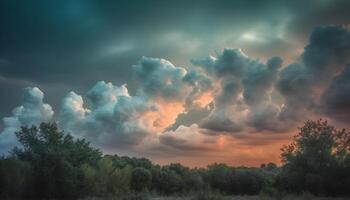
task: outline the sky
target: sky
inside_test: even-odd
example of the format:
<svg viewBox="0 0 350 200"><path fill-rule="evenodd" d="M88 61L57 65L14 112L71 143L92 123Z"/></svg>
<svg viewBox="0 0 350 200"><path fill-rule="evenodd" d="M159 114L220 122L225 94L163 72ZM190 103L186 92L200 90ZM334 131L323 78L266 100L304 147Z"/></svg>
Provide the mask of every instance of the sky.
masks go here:
<svg viewBox="0 0 350 200"><path fill-rule="evenodd" d="M204 0L176 1L154 1L64 0L57 1L35 0L30 1L16 0L5 0L0 2L0 117L2 121L0 127L0 153L5 154L18 144L14 134L22 125L37 125L41 122L57 122L60 128L79 138L85 138L105 153L150 158L154 163L164 164L179 162L188 166L205 166L216 161L236 166L256 166L268 162L280 163L280 147L289 143L305 120L326 119L339 128L349 128L350 106L350 1L345 0L245 1Z"/></svg>

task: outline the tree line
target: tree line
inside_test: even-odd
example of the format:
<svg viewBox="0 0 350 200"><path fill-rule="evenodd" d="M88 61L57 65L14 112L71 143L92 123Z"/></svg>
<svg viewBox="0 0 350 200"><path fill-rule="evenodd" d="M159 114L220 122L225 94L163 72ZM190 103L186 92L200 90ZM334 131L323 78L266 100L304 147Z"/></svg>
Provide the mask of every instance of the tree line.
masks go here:
<svg viewBox="0 0 350 200"><path fill-rule="evenodd" d="M3 156L0 160L0 199L74 199L86 197L115 197L146 192L155 193L159 195L183 195L209 191L220 193L226 195L255 195L261 193L272 195L278 195L282 193L296 193L309 192L315 195L330 196L350 196L350 133L345 130L338 130L323 120L317 121L307 121L294 138L292 143L281 148L282 167L272 163L262 164L261 167L233 167L216 163L203 168L189 168L178 163L162 166L153 163L149 160L144 158L133 158L115 155L103 155L100 150L92 147L89 142L83 139L74 139L71 135L59 130L55 123L43 123L39 126L25 126L15 133L19 141L22 145L13 149L9 156Z"/></svg>

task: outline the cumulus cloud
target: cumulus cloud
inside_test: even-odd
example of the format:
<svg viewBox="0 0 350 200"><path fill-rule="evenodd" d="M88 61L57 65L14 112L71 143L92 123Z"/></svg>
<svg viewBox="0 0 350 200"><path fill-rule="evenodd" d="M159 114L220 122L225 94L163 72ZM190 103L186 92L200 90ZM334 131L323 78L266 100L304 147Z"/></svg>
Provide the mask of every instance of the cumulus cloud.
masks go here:
<svg viewBox="0 0 350 200"><path fill-rule="evenodd" d="M324 94L322 99L320 98L332 81L334 77L342 71L346 63L350 61L350 33L345 26L324 26L315 28L310 37L309 42L305 47L304 51L301 55L301 62L282 67L282 59L278 57L273 57L265 63L251 58L243 53L240 49L226 49L216 57L211 56L201 59L192 60L193 64L198 66L205 71L212 80L220 83L214 98L214 108L211 113L200 125L204 128L219 132L226 132L231 133L251 130L260 131L267 130L279 132L287 130L304 120L317 116L322 117L318 111L319 109L330 112L327 104L331 105L333 100L330 94ZM334 80L331 87L326 93L337 93L334 88L343 87L347 87L346 83ZM328 118L327 112L323 112ZM346 91L346 89L342 88L341 91Z"/></svg>
<svg viewBox="0 0 350 200"><path fill-rule="evenodd" d="M272 57L266 61L251 58L239 49L224 49L220 55L191 60L194 66L186 68L177 66L164 59L144 57L132 68L139 84L134 95L130 94L126 85L117 86L109 82L99 81L83 96L71 91L64 97L58 115L54 116L51 106L43 102L44 94L37 88L26 88L22 105L14 109L12 116L3 119L5 128L0 139L2 150L10 148L15 140L13 133L22 125L38 124L43 121L57 120L60 127L72 133L77 137L86 138L101 148L154 151L159 150L182 153L186 152L217 151L220 137L241 138L248 133L284 133L306 119L314 116L332 118L348 122L350 107L350 93L349 89L350 71L349 66L343 69L350 60L350 33L345 27L339 26L318 27L313 31L301 57L301 62L282 67L283 61L280 57Z"/></svg>
<svg viewBox="0 0 350 200"><path fill-rule="evenodd" d="M134 97L130 95L126 85L116 86L109 82L100 81L95 84L86 94L82 96L72 91L65 96L62 101L59 113L55 118L58 122L60 127L80 138L85 138L100 146L114 146L121 147L126 145L131 146L137 146L147 135L162 132L175 123L178 115L194 108L203 108L211 102L212 97L210 91L211 87L211 80L202 73L198 71L192 70L189 72L184 68L175 66L167 60L154 58L143 57L133 68L136 75L141 83ZM4 118L4 122L5 128L4 133L12 133L17 130L22 125L37 124L41 122L50 120L53 116L53 112L50 106L43 103L43 93L37 88L26 89L23 105L14 109L12 117ZM9 134L2 134L4 138Z"/></svg>
<svg viewBox="0 0 350 200"><path fill-rule="evenodd" d="M13 109L12 116L3 118L4 125L4 129L0 136L0 145L4 147L0 150L4 153L8 151L16 145L18 144L15 136L14 132L18 131L21 126L28 125L37 125L42 122L46 122L51 120L53 116L54 112L49 104L46 104L43 102L44 94L39 88L35 87L29 87L24 89L23 104Z"/></svg>
<svg viewBox="0 0 350 200"><path fill-rule="evenodd" d="M285 105L280 116L284 119L299 121L303 120L307 117L310 117L317 108L320 97L335 76L344 69L345 64L350 61L350 33L345 26L322 26L314 29L309 38L309 43L305 48L301 56L303 62L299 64L292 64L283 69L280 75L280 79L277 84L279 92L285 97Z"/></svg>
<svg viewBox="0 0 350 200"><path fill-rule="evenodd" d="M119 87L112 84L100 81L88 91L86 97L89 103L85 105L82 97L71 91L63 100L59 120L60 125L67 130L77 134L78 137L83 137L96 141L94 143L110 145L130 145L137 144L143 137L146 133L147 130L143 128L144 124L140 119L141 115L148 111L153 111L156 109L150 104L148 104L147 99L142 98L142 97L130 96L125 85Z"/></svg>
<svg viewBox="0 0 350 200"><path fill-rule="evenodd" d="M184 68L175 66L170 62L164 59L152 58L146 57L142 57L142 58L137 65L134 65L135 72L141 83L140 86L139 93L152 97L159 97L171 100L181 99L184 95L183 78L187 72Z"/></svg>
<svg viewBox="0 0 350 200"><path fill-rule="evenodd" d="M213 79L220 82L219 92L216 95L214 101L214 108L212 112L201 124L202 127L215 131L232 133L241 131L248 126L252 126L255 130L274 129L281 126L277 122L277 118L280 111L280 106L275 104L272 100L271 95L273 91L275 82L277 81L280 69L282 65L282 59L278 57L273 57L265 63L250 58L239 49L224 49L223 53L216 58L212 56L202 59L192 61L194 65L200 66Z"/></svg>

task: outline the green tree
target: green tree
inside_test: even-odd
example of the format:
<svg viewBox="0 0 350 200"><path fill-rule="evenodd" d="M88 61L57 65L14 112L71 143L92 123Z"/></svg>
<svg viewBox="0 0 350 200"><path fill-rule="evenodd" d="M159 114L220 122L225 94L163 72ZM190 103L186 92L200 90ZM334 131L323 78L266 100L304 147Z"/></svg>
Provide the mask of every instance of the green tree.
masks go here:
<svg viewBox="0 0 350 200"><path fill-rule="evenodd" d="M300 192L304 190L307 190L316 194L323 193L330 195L345 193L349 191L350 172L349 167L350 134L345 129L339 130L328 124L327 121L320 120L316 121L307 121L303 127L299 128L299 132L294 138L292 144L282 147L282 160L284 165L277 181L277 185L282 186L284 189L295 192Z"/></svg>
<svg viewBox="0 0 350 200"><path fill-rule="evenodd" d="M85 185L83 181L83 174L81 168L83 164L95 165L101 156L101 152L98 150L91 147L89 143L84 140L74 140L72 136L61 131L60 131L55 123L43 123L38 127L34 126L30 127L26 126L22 127L21 130L15 133L19 141L22 145L22 148L15 148L13 154L15 157L23 161L28 162L33 166L34 175L34 193L34 197L39 198L65 198L63 199L74 198L84 195L80 193Z"/></svg>
<svg viewBox="0 0 350 200"><path fill-rule="evenodd" d="M136 191L142 191L148 188L150 188L152 180L152 176L150 172L146 169L141 167L137 167L132 170L131 183L131 187Z"/></svg>

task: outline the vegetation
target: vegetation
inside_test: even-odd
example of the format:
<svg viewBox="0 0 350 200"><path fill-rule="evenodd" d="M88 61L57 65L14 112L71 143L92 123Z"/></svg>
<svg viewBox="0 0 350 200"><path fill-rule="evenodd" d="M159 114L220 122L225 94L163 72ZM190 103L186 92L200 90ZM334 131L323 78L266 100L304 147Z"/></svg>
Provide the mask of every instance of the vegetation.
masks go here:
<svg viewBox="0 0 350 200"><path fill-rule="evenodd" d="M94 148L85 140L76 140L70 135L60 131L55 123L43 123L39 126L23 127L16 134L22 146L14 149L10 156L0 158L0 199L74 199L88 197L117 197L121 199L147 199L150 194L179 196L184 195L192 199L226 199L225 195L259 195L261 199L265 196L280 198L285 194L303 194L307 192L314 195L327 196L350 196L350 133L345 130L337 130L325 121L319 120L317 121L307 121L291 144L282 148L282 155L283 166L277 167L275 163L262 164L260 168L232 167L222 164L213 164L205 168L195 168L191 169L180 164L172 164L165 166L154 165L148 159L123 157L116 155L103 155L99 150Z"/></svg>
<svg viewBox="0 0 350 200"><path fill-rule="evenodd" d="M338 195L350 195L350 133L345 130L337 130L333 127L327 124L327 121L320 120L315 122L311 121L307 121L304 126L300 128L299 134L294 137L293 143L282 148L282 156L284 165L276 180L276 187L277 187L288 192L295 192L299 193L303 191L308 191L314 194L331 196Z"/></svg>

